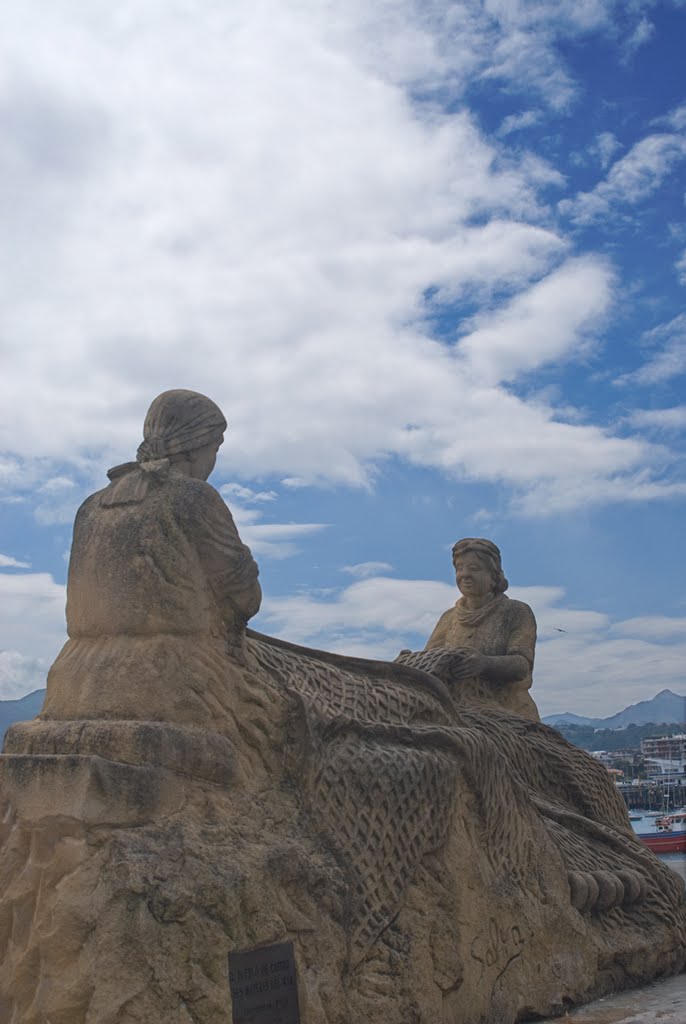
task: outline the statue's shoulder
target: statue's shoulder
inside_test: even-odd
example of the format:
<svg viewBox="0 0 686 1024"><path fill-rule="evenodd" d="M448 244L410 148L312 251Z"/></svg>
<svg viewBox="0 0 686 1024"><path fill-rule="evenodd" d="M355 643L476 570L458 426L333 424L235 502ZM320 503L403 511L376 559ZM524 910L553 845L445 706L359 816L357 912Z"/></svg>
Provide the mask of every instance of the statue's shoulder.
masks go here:
<svg viewBox="0 0 686 1024"><path fill-rule="evenodd" d="M503 595L507 615L511 622L524 623L532 622L535 626L535 616L530 606L524 602Z"/></svg>
<svg viewBox="0 0 686 1024"><path fill-rule="evenodd" d="M166 499L172 504L179 514L186 515L190 518L196 519L208 516L221 516L225 518L232 518L229 509L219 492L210 484L202 480L177 473L170 473L164 485Z"/></svg>
<svg viewBox="0 0 686 1024"><path fill-rule="evenodd" d="M99 510L101 506L101 498L109 488L106 486L88 496L79 507L76 513L75 521L78 522L91 516L93 512Z"/></svg>
<svg viewBox="0 0 686 1024"><path fill-rule="evenodd" d="M436 631L440 627L447 627L454 620L459 618L458 613L456 608L456 604L453 604L441 614L436 625Z"/></svg>

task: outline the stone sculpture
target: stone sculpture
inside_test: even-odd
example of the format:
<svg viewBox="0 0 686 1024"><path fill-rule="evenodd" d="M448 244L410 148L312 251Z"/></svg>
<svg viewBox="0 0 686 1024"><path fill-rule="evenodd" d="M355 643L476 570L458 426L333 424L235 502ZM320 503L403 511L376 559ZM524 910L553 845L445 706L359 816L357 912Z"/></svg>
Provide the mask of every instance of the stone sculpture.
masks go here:
<svg viewBox="0 0 686 1024"><path fill-rule="evenodd" d="M429 668L449 685L456 703L492 701L504 708L534 721L540 720L536 706L528 692L531 686L536 638L536 622L530 607L522 602L508 599L505 595L508 585L502 569L500 550L493 542L480 538L464 538L453 545L452 554L458 588L463 596L441 616L426 645L425 652L434 651L432 658L422 658L423 668ZM399 659L408 662L407 651Z"/></svg>
<svg viewBox="0 0 686 1024"><path fill-rule="evenodd" d="M681 882L634 838L621 800L601 766L538 721L512 712L476 688L454 697L455 677L440 679L442 646L404 657L411 664L374 662L303 648L245 628L260 601L256 568L219 496L205 482L225 425L214 403L190 392L170 392L153 402L137 462L111 474L112 483L87 501L77 516L68 589L69 641L50 672L45 708L37 720L10 728L0 762L0 1019L11 1024L225 1024L231 1017L227 954L288 941L294 944L303 1024L512 1024L683 968L686 956L686 915Z"/></svg>
<svg viewBox="0 0 686 1024"><path fill-rule="evenodd" d="M213 728L214 706L226 689L235 664L241 662L245 623L258 611L261 599L257 564L239 538L230 511L215 489L205 482L213 468L227 423L215 403L191 391L175 390L158 396L147 415L136 461L109 470L110 485L88 498L76 515L69 571L66 614L69 639L49 673L43 719L137 718L172 721Z"/></svg>

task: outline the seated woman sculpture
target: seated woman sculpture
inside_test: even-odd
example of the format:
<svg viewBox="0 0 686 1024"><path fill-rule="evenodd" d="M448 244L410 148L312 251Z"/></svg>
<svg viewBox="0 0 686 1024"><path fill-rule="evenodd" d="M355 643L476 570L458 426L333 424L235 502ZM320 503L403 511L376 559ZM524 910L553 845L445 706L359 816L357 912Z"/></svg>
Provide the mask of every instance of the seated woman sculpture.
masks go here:
<svg viewBox="0 0 686 1024"><path fill-rule="evenodd" d="M480 538L463 538L453 545L452 553L460 599L441 616L422 653L433 652L431 659L422 658L422 667L426 670L431 662L431 671L448 685L457 704L494 702L504 709L534 721L540 720L536 706L528 691L531 686L536 638L536 622L531 608L523 602L509 599L504 595L509 585L502 569L500 550L492 541ZM398 660L407 663L415 663L407 657L411 652L402 652Z"/></svg>
<svg viewBox="0 0 686 1024"><path fill-rule="evenodd" d="M216 490L205 482L214 465L227 423L221 411L209 398L188 390L170 390L158 396L149 408L136 461L109 470L110 484L87 499L76 515L67 589L67 628L69 639L50 671L42 719L135 718L153 720L167 719L187 725L212 725L233 665L240 663L246 621L259 609L261 597L257 566L248 548L241 542L229 509Z"/></svg>

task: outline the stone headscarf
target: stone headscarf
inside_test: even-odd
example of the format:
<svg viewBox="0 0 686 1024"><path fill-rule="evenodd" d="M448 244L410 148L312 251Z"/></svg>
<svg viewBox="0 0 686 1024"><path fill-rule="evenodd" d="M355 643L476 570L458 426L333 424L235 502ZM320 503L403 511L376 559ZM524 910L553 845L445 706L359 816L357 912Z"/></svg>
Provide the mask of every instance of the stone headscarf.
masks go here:
<svg viewBox="0 0 686 1024"><path fill-rule="evenodd" d="M221 438L227 426L226 420L218 406L206 396L189 390L175 389L160 394L150 406L144 424L144 439L137 451L137 461L114 467L107 474L112 483L102 495L101 505L108 506L137 503L143 500L153 479L160 481L166 478L171 464L176 457L193 451Z"/></svg>
<svg viewBox="0 0 686 1024"><path fill-rule="evenodd" d="M501 594L508 589L509 584L502 570L500 549L491 541L483 538L464 538L455 543L452 549L452 558L454 566L459 557L471 551L482 559L492 573L495 583L494 589L496 593Z"/></svg>
<svg viewBox="0 0 686 1024"><path fill-rule="evenodd" d="M143 433L145 438L138 449L137 460L140 464L156 460L169 458L192 451L220 438L226 429L227 423L221 411L213 401L203 395L189 390L178 389L164 392L153 401L146 416Z"/></svg>

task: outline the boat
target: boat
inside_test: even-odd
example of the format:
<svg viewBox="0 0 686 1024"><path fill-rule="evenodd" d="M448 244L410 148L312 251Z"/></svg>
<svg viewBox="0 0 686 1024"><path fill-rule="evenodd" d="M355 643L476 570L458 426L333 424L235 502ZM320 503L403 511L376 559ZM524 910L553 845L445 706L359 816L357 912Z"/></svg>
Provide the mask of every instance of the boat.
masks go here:
<svg viewBox="0 0 686 1024"><path fill-rule="evenodd" d="M647 833L637 833L638 838L654 853L679 853L686 852L686 812L681 812L663 816L656 821L656 831Z"/></svg>

